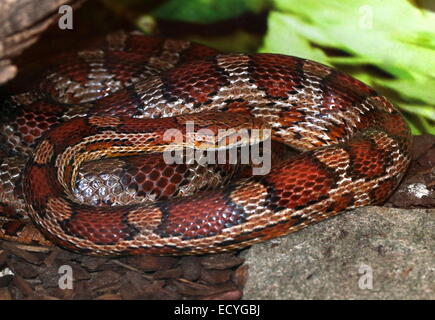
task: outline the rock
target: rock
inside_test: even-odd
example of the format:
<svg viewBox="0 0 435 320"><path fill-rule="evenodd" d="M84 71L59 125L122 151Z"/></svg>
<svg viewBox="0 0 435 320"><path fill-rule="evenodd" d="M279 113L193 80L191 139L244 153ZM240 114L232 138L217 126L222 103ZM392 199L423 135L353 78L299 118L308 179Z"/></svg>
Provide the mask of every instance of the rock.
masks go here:
<svg viewBox="0 0 435 320"><path fill-rule="evenodd" d="M433 208L435 207L435 136L427 135L420 136L415 136L413 143L413 151L412 156L414 160L412 163L408 172L394 194L387 201L386 205L391 205L402 208L422 207Z"/></svg>
<svg viewBox="0 0 435 320"><path fill-rule="evenodd" d="M249 276L245 287L243 299L435 299L434 259L433 255L434 249L435 209L399 209L380 207L366 207L345 213L296 233L253 246L243 254L249 267ZM372 281L369 280L372 272Z"/></svg>

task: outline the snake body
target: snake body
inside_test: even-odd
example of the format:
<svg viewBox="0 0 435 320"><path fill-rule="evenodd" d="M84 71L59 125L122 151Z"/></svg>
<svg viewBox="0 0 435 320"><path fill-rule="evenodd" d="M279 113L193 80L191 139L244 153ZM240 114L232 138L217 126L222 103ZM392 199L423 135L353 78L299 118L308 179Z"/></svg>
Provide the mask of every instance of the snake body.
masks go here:
<svg viewBox="0 0 435 320"><path fill-rule="evenodd" d="M229 251L293 232L343 211L365 205L382 203L398 185L410 162L410 132L402 116L389 101L361 82L343 73L318 63L300 58L275 54L222 54L212 49L185 41L161 39L120 32L108 36L101 46L64 56L34 90L3 100L2 131L2 145L10 157L2 159L0 178L4 184L0 193L2 202L29 214L34 223L50 241L72 250L87 254L106 255L149 254L197 254ZM223 175L231 171L230 166L221 165L210 174L208 166L195 168L208 174L206 184L199 184L184 197L177 197L179 188L186 188L187 167L166 165L159 160L155 163L149 161L158 157L153 152L143 159L141 153L159 149L164 131L171 128L183 129L188 120L214 130L224 127L249 123L250 128L260 122L272 129L272 140L291 146L302 153L274 164L268 174L248 176L235 181ZM91 195L91 200L78 201L73 182L86 161L89 167L78 185L91 183L84 178L96 170L103 173L114 160L120 162L124 175L117 183L148 201L122 201L128 193L104 189L111 197L107 204ZM216 178L230 181L220 188L205 186ZM148 202L150 194L157 195L157 202ZM12 180L18 187L10 188Z"/></svg>

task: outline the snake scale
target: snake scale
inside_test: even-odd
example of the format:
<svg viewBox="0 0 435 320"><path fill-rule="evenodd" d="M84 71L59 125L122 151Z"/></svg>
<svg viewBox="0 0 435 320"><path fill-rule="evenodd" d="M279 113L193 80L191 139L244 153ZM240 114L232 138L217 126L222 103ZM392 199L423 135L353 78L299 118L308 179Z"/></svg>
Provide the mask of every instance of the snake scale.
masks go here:
<svg viewBox="0 0 435 320"><path fill-rule="evenodd" d="M410 131L403 118L391 103L368 86L344 73L312 61L278 54L222 54L213 49L186 41L155 38L134 33L117 32L109 35L95 47L61 55L31 90L2 99L1 136L2 159L0 167L2 215L0 238L13 239L21 233L30 238L46 239L71 250L91 255L118 255L141 254L177 255L212 253L233 250L295 231L346 210L385 201L401 180L410 162ZM300 152L274 164L268 174L237 176L232 169L237 165L167 164L161 158L164 131L173 128L183 130L188 121L194 122L196 128L207 128L215 132L222 127L270 128L274 142L287 145ZM28 215L37 229L29 231L11 218L26 220Z"/></svg>

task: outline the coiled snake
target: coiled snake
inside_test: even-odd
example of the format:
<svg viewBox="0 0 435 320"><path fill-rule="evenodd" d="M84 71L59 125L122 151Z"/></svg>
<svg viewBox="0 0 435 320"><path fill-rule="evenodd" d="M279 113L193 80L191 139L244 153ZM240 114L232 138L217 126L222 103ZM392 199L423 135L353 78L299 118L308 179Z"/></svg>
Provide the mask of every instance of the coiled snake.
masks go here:
<svg viewBox="0 0 435 320"><path fill-rule="evenodd" d="M7 154L0 166L1 202L18 216L28 213L34 223L50 241L78 252L102 255L145 254L189 254L212 253L236 249L295 231L345 210L385 201L400 181L410 162L410 132L401 115L386 99L364 84L345 74L315 62L299 58L275 54L222 54L212 49L180 40L169 40L119 32L110 35L98 47L61 56L34 90L2 100L2 147ZM177 129L185 135L188 121L197 129L206 128L215 133L222 128L245 127L249 130L271 128L273 140L288 145L302 152L285 160L274 162L269 173L242 177L234 181L233 165L219 164L212 167L207 164L165 164L157 152L165 149L163 136L167 129ZM11 223L4 223L0 233L3 238L13 238Z"/></svg>

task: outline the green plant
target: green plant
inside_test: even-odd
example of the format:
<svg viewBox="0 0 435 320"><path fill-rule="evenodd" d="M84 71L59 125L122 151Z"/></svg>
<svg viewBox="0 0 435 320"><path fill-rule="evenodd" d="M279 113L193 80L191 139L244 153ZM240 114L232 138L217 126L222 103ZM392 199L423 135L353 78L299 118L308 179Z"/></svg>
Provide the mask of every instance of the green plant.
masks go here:
<svg viewBox="0 0 435 320"><path fill-rule="evenodd" d="M234 30L233 35L226 35L217 40L193 35L189 39L216 47L224 51L249 51L256 47L255 51L287 54L311 59L343 70L373 87L392 101L402 110L410 125L414 134L425 133L435 134L435 13L428 9L418 7L416 1L406 0L262 0L169 0L151 9L146 15L139 17L136 21L140 28L148 18L182 21L199 25L206 29L208 24L232 18L236 18L246 12L257 14L267 11L267 32L261 39L240 30ZM121 6L119 1L105 0L113 6ZM136 3L138 0L130 0L124 3Z"/></svg>

